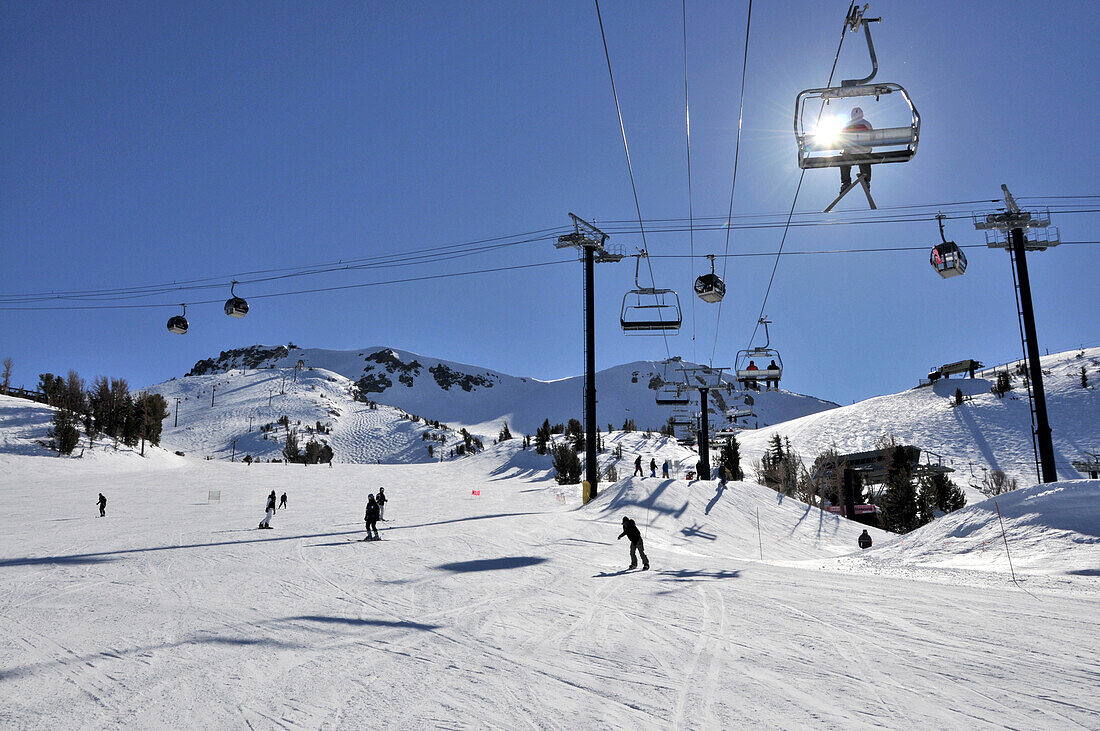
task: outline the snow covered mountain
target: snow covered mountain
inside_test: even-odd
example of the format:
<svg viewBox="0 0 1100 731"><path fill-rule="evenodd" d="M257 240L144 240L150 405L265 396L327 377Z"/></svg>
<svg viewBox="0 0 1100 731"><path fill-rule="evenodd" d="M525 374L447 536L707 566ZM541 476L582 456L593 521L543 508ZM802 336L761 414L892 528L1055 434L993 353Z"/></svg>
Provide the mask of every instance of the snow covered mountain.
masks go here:
<svg viewBox="0 0 1100 731"><path fill-rule="evenodd" d="M277 458L281 447L270 440L276 435L254 429L287 416L293 426L331 427L331 435L317 434L316 438L333 446L339 461L413 462L430 460L424 433L442 434L404 418L409 414L445 424L456 430L464 427L487 443L497 436L505 422L515 435L532 434L546 418L555 425L583 415L583 377L546 381L508 375L482 368L379 346L350 352L289 346L258 346L223 352L218 358L199 361L187 376L148 388L164 396L172 408L180 398L179 427L165 423L164 444L174 450L222 458L245 453L266 459ZM653 362L643 361L610 368L597 373L598 423L605 432L609 424L618 430L626 419L633 419L639 429L659 430L672 412L655 401L656 388L680 374ZM837 407L833 403L781 390L755 394L755 420L765 425ZM711 392L713 423L719 427L731 399L723 388ZM355 398L356 393L383 406L374 410ZM395 431L384 425L402 422L403 428Z"/></svg>
<svg viewBox="0 0 1100 731"><path fill-rule="evenodd" d="M1013 389L1000 398L990 391L997 377L993 370L976 374L980 377L945 379L900 393L878 397L741 434L741 453L750 463L766 451L775 434L787 439L809 466L816 456L834 446L841 454L874 449L880 438L893 436L898 443L915 445L926 451L926 457L956 470L951 478L967 491L970 504L985 497L976 490L991 470L1000 470L1023 486L1037 482L1031 435L1029 401L1021 377L1011 365ZM1087 454L1100 452L1100 347L1049 355L1041 358L1049 421L1051 425L1058 473L1064 480L1083 477L1071 463L1087 459ZM1087 386L1082 386L1081 369L1085 370ZM961 392L963 402L956 406L957 391Z"/></svg>

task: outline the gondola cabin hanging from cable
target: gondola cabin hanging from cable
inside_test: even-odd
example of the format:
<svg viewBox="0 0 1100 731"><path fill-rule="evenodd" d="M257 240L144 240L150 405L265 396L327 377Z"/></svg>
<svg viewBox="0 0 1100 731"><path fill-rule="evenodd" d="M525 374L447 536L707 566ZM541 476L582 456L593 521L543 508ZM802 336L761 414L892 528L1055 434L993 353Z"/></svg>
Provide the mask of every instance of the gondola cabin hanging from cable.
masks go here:
<svg viewBox="0 0 1100 731"><path fill-rule="evenodd" d="M640 261L649 255L644 250L634 256L636 260L635 287L624 295L620 316L621 329L628 335L651 335L674 334L678 331L682 323L682 317L678 295L673 289L650 287L642 287L639 282Z"/></svg>
<svg viewBox="0 0 1100 731"><path fill-rule="evenodd" d="M717 303L722 301L726 290L726 286L722 279L715 274L714 267L714 263L715 255L711 254L706 256L710 260L711 268L711 273L699 276L696 280L694 286L695 293L704 301L710 303Z"/></svg>
<svg viewBox="0 0 1100 731"><path fill-rule="evenodd" d="M231 297L225 302L224 309L226 315L236 318L243 318L249 313L249 306L246 300L235 295L234 288L238 281L233 281L231 285Z"/></svg>
<svg viewBox="0 0 1100 731"><path fill-rule="evenodd" d="M953 242L946 241L943 224L944 214L938 214L937 218L939 225L942 243L935 245L930 252L930 263L934 270L943 278L950 278L964 274L967 266L967 260L961 249Z"/></svg>
<svg viewBox="0 0 1100 731"><path fill-rule="evenodd" d="M871 165L908 162L916 153L920 133L920 116L907 91L897 83L872 83L878 67L869 24L882 19L862 17L866 9L853 6L846 20L846 27L857 34L861 27L865 33L872 69L867 78L843 80L840 86L809 89L800 92L796 98L794 126L798 148L798 165L803 169L841 167L841 192L824 211L829 211L857 185L861 185L872 209L877 208L870 191ZM853 179L850 174L853 166L858 167L859 174Z"/></svg>
<svg viewBox="0 0 1100 731"><path fill-rule="evenodd" d="M188 330L189 325L185 316L186 312L186 305L182 303L183 313L181 314L170 317L167 323L167 328L169 332L176 334L186 334Z"/></svg>

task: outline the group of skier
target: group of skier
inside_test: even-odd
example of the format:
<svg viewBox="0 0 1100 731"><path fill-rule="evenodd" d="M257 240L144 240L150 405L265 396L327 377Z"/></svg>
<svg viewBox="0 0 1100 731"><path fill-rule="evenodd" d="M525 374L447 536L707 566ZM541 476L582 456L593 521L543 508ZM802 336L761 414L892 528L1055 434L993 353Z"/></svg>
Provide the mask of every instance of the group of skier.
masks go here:
<svg viewBox="0 0 1100 731"><path fill-rule="evenodd" d="M642 456L637 455L634 465L635 465L634 476L642 476L644 479L644 474L642 466ZM668 459L665 459L662 465L662 478L668 479L670 472L670 463ZM652 477L656 477L657 464L655 459L651 458L649 466Z"/></svg>
<svg viewBox="0 0 1100 731"><path fill-rule="evenodd" d="M376 524L380 520L385 521L384 514L384 509L387 499L384 492L384 488L380 487L376 498L374 494L369 494L364 517L367 535L362 541L381 540ZM267 498L265 518L258 525L258 529L271 529L270 521L278 508L287 508L287 495L284 491L277 502L276 493L273 489ZM106 499L100 494L100 500L101 514L106 503Z"/></svg>

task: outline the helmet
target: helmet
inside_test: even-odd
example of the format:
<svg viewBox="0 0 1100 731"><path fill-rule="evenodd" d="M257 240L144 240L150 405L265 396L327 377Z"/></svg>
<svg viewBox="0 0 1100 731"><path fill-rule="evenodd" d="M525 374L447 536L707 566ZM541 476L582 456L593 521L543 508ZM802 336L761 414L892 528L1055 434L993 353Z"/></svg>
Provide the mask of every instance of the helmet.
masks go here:
<svg viewBox="0 0 1100 731"><path fill-rule="evenodd" d="M374 494L369 494L368 499L370 500L374 500L375 498Z"/></svg>
<svg viewBox="0 0 1100 731"><path fill-rule="evenodd" d="M851 119L858 119L863 118L864 115L861 107L854 107L851 111Z"/></svg>

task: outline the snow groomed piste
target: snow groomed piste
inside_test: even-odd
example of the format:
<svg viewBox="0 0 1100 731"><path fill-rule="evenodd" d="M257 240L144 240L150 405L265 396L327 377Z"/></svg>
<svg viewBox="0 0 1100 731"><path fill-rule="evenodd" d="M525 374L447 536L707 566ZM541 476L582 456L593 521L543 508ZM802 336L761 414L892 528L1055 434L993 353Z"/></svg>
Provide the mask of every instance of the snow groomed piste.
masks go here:
<svg viewBox="0 0 1100 731"><path fill-rule="evenodd" d="M989 508L976 504L899 539L873 530L875 548L854 555L859 527L753 484L633 478L608 486L594 502L580 508L577 488L557 486L542 460L513 440L466 459L442 464L312 466L205 462L151 449L149 457L96 449L79 460L16 453L15 399L4 399L0 535L0 674L0 722L5 727L184 727L727 728L768 726L1095 727L1100 720L1095 685L1099 633L1100 481L1043 485L1000 498L1020 586L1011 583L1001 546L980 546L994 535ZM362 544L365 497L384 485L389 499L378 545ZM616 541L624 514L637 521L652 566L648 572L630 571L627 541ZM626 454L662 455L671 445L635 433L618 435ZM289 508L276 512L270 532L254 529L271 489L289 492ZM109 498L106 518L98 518L98 492Z"/></svg>

